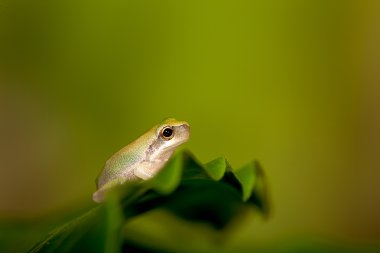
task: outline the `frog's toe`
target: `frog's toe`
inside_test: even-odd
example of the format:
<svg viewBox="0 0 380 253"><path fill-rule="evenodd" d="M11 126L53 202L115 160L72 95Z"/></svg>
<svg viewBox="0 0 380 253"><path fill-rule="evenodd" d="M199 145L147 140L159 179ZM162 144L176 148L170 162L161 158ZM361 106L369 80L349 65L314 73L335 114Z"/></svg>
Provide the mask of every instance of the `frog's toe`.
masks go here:
<svg viewBox="0 0 380 253"><path fill-rule="evenodd" d="M97 191L93 193L92 198L96 203L100 203L103 202L104 198L104 190L100 189L98 190Z"/></svg>

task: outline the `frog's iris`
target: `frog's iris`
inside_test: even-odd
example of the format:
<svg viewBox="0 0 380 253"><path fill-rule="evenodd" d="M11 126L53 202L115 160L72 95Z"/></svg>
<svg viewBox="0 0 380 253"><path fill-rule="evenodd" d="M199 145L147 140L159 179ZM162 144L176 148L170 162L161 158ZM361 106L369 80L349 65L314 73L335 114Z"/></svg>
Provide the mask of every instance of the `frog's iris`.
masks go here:
<svg viewBox="0 0 380 253"><path fill-rule="evenodd" d="M167 140L170 140L173 136L173 129L170 127L165 127L162 131L162 137Z"/></svg>

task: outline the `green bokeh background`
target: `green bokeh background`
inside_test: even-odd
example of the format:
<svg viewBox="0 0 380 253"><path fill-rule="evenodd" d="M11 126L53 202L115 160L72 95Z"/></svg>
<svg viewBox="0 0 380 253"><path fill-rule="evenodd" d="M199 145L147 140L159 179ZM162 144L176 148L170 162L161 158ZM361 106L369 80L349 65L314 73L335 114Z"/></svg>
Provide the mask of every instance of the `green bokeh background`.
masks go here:
<svg viewBox="0 0 380 253"><path fill-rule="evenodd" d="M377 245L380 241L380 28L380 1L295 1L147 1L91 1L87 0L51 1L1 0L0 8L0 217L7 225L7 236L1 231L3 239L24 231L15 249L24 249L48 229L44 222L63 213L91 204L91 195L95 188L94 180L107 157L167 116L189 121L192 133L191 140L186 145L203 163L222 155L236 168L257 157L261 161L268 177L273 208L272 216L267 222L252 216L231 239L232 248L266 245L283 245L288 241L319 240L349 245Z"/></svg>

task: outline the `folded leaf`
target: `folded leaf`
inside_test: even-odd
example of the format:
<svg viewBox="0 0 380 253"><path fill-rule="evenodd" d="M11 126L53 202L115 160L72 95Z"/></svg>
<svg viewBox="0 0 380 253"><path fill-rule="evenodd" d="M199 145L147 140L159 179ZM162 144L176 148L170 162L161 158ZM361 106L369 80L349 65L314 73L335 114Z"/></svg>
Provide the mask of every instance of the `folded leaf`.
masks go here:
<svg viewBox="0 0 380 253"><path fill-rule="evenodd" d="M216 235L223 233L223 229L233 220L241 218L244 211L249 206L255 206L262 214L267 215L269 210L265 178L260 165L256 162L249 163L245 166L235 171L224 158L218 158L203 165L187 150L174 155L163 169L152 179L147 181L129 182L108 192L105 202L63 226L50 233L47 237L32 248L29 252L70 252L79 250L83 252L119 252L123 250L147 251L157 249L177 252L182 246L180 242L185 240L185 237L200 233L208 243L203 246L207 248L215 242ZM150 242L131 234L126 231L144 231L143 228L154 229L153 227L149 227L151 212L157 210L166 210L163 218L155 223L159 228L160 222L171 221L162 226L178 226L175 224L182 224L189 227L184 232L166 240L166 246L156 244L162 239L159 239L154 247L154 234L149 230ZM197 251L199 246L193 244L193 248L187 248L185 252ZM147 225L132 226L129 224L143 224ZM164 236L157 233L157 238ZM175 231L169 227L167 231ZM173 218L167 218L171 214ZM138 223L133 221L138 219ZM198 225L188 225L193 223ZM171 241L174 245L169 245Z"/></svg>

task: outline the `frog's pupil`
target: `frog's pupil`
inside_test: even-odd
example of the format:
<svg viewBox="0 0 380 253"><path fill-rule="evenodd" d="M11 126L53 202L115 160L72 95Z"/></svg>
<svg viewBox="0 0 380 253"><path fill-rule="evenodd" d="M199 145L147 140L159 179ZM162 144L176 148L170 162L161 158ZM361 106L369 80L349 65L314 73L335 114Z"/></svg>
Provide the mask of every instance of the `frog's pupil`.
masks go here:
<svg viewBox="0 0 380 253"><path fill-rule="evenodd" d="M173 130L170 128L166 128L165 130L164 128L163 135L164 137L168 137L167 138L172 136Z"/></svg>

